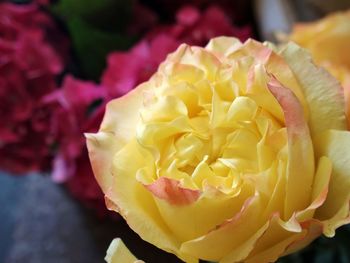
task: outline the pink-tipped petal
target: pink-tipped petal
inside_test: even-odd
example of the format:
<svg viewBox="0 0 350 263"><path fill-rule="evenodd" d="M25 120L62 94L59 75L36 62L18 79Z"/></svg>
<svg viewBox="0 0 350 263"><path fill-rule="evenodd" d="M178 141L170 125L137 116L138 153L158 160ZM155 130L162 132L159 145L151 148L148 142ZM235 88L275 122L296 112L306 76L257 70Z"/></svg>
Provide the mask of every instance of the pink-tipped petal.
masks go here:
<svg viewBox="0 0 350 263"><path fill-rule="evenodd" d="M284 86L275 78L271 75L271 79L268 84L268 88L280 105L284 113L285 119L285 124L287 128L288 140L288 155L287 176L286 195L284 213L285 213L284 217L288 218L296 211L305 209L309 205L312 193L312 186L314 174L314 159L313 146L306 120L305 120L302 106L292 91Z"/></svg>
<svg viewBox="0 0 350 263"><path fill-rule="evenodd" d="M171 204L176 205L189 205L196 201L200 196L200 191L198 190L187 189L180 186L180 182L176 180L164 177L162 177L157 180L151 184L144 186L158 198L165 200Z"/></svg>

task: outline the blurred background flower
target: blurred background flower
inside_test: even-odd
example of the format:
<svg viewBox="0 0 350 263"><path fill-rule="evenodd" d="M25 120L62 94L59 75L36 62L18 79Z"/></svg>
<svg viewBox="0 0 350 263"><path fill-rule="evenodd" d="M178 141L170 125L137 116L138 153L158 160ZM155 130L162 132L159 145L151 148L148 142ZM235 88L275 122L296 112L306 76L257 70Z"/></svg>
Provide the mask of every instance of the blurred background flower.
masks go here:
<svg viewBox="0 0 350 263"><path fill-rule="evenodd" d="M330 72L335 77L339 80L343 87L346 103L346 111L349 118L350 112L350 54L348 50L350 46L350 10L345 12L340 12L334 13L318 21L305 23L298 23L294 25L293 30L289 37L290 40L295 42L301 46L307 48L311 53L316 63L322 66Z"/></svg>
<svg viewBox="0 0 350 263"><path fill-rule="evenodd" d="M0 129L0 167L5 170L19 174L34 171L45 171L49 169L52 155L51 146L53 139L49 119L49 110L43 102L43 97L57 88L56 77L62 72L64 65L66 39L62 36L59 40L61 45L54 46L48 35L55 34L56 28L52 18L40 10L38 4L18 5L7 3L0 3L0 116L2 123Z"/></svg>

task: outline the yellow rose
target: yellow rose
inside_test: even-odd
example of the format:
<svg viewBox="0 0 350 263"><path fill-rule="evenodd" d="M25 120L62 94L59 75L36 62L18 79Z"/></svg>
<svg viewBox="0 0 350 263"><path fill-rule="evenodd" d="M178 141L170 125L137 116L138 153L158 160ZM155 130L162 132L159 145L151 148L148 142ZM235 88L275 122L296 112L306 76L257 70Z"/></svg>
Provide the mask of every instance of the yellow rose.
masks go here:
<svg viewBox="0 0 350 263"><path fill-rule="evenodd" d="M131 228L145 240L166 251L173 253L186 262L196 262L200 259L223 263L240 262L271 262L308 244L322 233L329 237L333 236L336 228L349 222L350 178L350 134L347 130L343 94L337 81L323 69L315 67L308 53L292 42L280 51L271 44L262 44L251 39L243 44L233 38L221 37L213 39L205 48L182 45L161 64L157 73L147 82L141 85L125 96L108 103L105 117L97 134L87 134L87 142L91 161L95 175L105 195L108 208L119 212L126 220Z"/></svg>
<svg viewBox="0 0 350 263"><path fill-rule="evenodd" d="M330 15L318 21L309 23L302 23L295 25L292 34L290 35L290 39L310 51L316 63L326 68L334 76L340 81L344 89L346 105L346 112L349 118L350 112L350 54L349 50L350 46L350 9L349 11L336 13Z"/></svg>

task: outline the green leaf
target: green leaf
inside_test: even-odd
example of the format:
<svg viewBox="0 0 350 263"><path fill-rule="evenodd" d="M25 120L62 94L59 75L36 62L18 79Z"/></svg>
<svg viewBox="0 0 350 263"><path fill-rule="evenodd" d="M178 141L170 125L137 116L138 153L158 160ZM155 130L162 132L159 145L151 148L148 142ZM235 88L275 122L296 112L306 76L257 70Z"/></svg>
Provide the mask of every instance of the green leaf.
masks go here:
<svg viewBox="0 0 350 263"><path fill-rule="evenodd" d="M132 0L61 0L52 7L52 11L63 19L67 21L77 18L84 20L95 27L105 31L118 32L122 31L126 26L131 18L131 14L133 2Z"/></svg>
<svg viewBox="0 0 350 263"><path fill-rule="evenodd" d="M129 37L114 33L114 34L99 30L83 20L78 18L70 19L67 25L72 39L74 50L77 56L83 71L85 77L90 78L98 81L102 71L105 67L106 59L106 55L113 50L124 50L129 47L135 41Z"/></svg>

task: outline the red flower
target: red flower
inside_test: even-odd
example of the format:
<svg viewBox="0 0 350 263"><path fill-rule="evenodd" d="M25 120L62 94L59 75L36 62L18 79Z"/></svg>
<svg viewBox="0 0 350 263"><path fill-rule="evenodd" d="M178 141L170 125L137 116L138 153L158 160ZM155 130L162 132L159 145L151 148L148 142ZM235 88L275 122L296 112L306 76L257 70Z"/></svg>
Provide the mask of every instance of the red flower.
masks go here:
<svg viewBox="0 0 350 263"><path fill-rule="evenodd" d="M184 0L152 0L153 4L151 5L156 6L159 13L161 13L163 17L170 17L180 9L180 8L189 3L197 8L202 9L214 3L219 6L223 10L224 10L226 15L235 23L239 22L241 24L245 24L251 21L252 11L252 6L251 1L243 0L222 0L218 1L206 0L190 0L192 1Z"/></svg>
<svg viewBox="0 0 350 263"><path fill-rule="evenodd" d="M88 110L92 103L104 97L104 90L91 81L83 81L75 79L69 75L64 78L62 88L46 96L44 100L48 105L51 105L52 110L51 127L55 140L58 144L58 150L54 160L52 177L55 182L64 182L75 174L76 169L75 160L80 157L85 146L85 141L83 133L89 130L89 123L93 117L89 114Z"/></svg>
<svg viewBox="0 0 350 263"><path fill-rule="evenodd" d="M18 173L48 169L51 155L50 149L53 139L50 133L49 118L49 111L42 99L47 94L55 89L55 76L62 71L63 64L55 49L46 41L46 33L43 29L45 25L53 26L49 17L39 11L36 5L16 5L3 2L0 6L0 118L2 122L0 129L0 168L13 172Z"/></svg>
<svg viewBox="0 0 350 263"><path fill-rule="evenodd" d="M175 50L179 44L177 40L162 34L157 36L156 36L150 41L145 40L140 42L128 52L119 52L119 51L109 54L107 61L108 65L103 74L101 82L106 87L107 91L111 98L122 96L142 82L147 80L156 70L160 62L164 60L167 54Z"/></svg>
<svg viewBox="0 0 350 263"><path fill-rule="evenodd" d="M214 37L223 35L228 36L234 36L238 38L242 41L244 41L251 36L251 29L249 26L241 27L237 27L233 25L229 18L219 6L211 6L201 13L200 10L193 6L184 6L176 13L176 24L159 26L149 33L148 37L152 38L155 35L161 34L161 33L170 35L182 43L186 43L190 45L197 45L202 46L206 45L209 40Z"/></svg>
<svg viewBox="0 0 350 263"><path fill-rule="evenodd" d="M158 19L155 13L150 9L143 5L138 2L134 2L133 6L132 7L132 14L131 16L132 18L129 25L127 27L127 33L131 35L139 35L143 33L156 25Z"/></svg>
<svg viewBox="0 0 350 263"><path fill-rule="evenodd" d="M173 25L159 25L149 32L144 40L135 45L131 50L126 52L122 51L112 52L107 59L107 67L102 77L101 82L106 88L111 98L122 96L139 84L149 79L156 70L161 62L165 59L167 54L175 50L180 43L185 43L192 45L204 45L213 37L222 35L235 36L243 40L247 39L251 35L251 31L249 27L239 28L232 25L229 19L220 7L214 6L210 7L202 13L196 8L191 6L187 6L180 9L176 15L177 23Z"/></svg>
<svg viewBox="0 0 350 263"><path fill-rule="evenodd" d="M69 177L65 183L65 185L72 196L85 205L86 208L92 209L96 212L98 216L102 217L106 215L108 211L105 206L104 195L96 181L89 161L87 147L86 149L85 142L82 148L82 150L79 156L74 159L74 164L75 170L71 177ZM86 124L84 132L96 132L98 129L104 115L104 105L101 105L94 113L89 120L90 121Z"/></svg>

